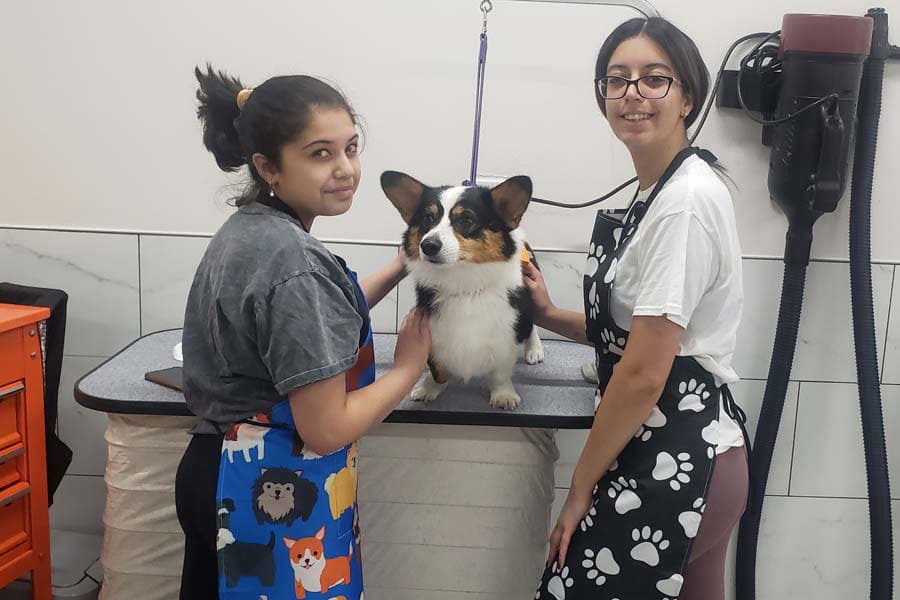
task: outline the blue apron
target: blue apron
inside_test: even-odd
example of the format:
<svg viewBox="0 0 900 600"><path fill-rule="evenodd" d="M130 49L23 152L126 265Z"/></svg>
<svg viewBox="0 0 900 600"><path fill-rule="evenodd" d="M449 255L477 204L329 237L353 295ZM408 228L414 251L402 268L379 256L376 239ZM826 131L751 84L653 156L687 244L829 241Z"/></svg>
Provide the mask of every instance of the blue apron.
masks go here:
<svg viewBox="0 0 900 600"><path fill-rule="evenodd" d="M284 399L269 412L236 424L226 433L221 457L217 494L217 550L219 577L219 599L224 600L359 600L364 596L357 515L357 442L326 456L319 456L306 450L296 431L288 400ZM375 377L373 342L367 307L355 273L344 267L356 288L359 311L364 320L357 363L346 375L348 393L372 383Z"/></svg>

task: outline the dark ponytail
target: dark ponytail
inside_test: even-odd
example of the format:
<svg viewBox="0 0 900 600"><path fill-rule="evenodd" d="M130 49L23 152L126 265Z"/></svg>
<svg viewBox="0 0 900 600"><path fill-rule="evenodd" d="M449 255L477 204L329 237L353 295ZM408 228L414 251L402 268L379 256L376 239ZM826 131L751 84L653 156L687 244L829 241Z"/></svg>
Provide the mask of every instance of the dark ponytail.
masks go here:
<svg viewBox="0 0 900 600"><path fill-rule="evenodd" d="M282 147L298 138L308 125L315 108L344 109L354 123L358 124L357 115L343 95L331 86L314 77L298 75L273 77L253 89L240 108L238 102L238 93L245 87L238 78L230 76L207 65L206 73L196 67L195 75L199 83L197 94L199 105L197 114L203 125L203 143L215 158L217 164L223 171L232 172L246 165L252 178L247 188L234 202L238 207L247 204L269 193L266 182L257 172L252 162L252 155L261 153L280 168Z"/></svg>
<svg viewBox="0 0 900 600"><path fill-rule="evenodd" d="M237 78L231 77L220 71L216 72L207 64L207 72L203 73L199 68L195 68L195 75L200 85L196 94L199 104L197 115L203 125L203 144L214 156L217 164L224 172L234 172L246 163L234 122L240 115L240 109L236 101L237 94L244 87Z"/></svg>

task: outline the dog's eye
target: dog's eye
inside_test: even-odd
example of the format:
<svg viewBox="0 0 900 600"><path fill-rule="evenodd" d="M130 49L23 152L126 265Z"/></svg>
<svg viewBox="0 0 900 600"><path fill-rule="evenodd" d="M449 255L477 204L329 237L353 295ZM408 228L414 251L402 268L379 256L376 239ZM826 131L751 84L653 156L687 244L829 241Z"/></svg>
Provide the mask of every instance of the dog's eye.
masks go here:
<svg viewBox="0 0 900 600"><path fill-rule="evenodd" d="M426 213L423 217L423 224L425 227L429 227L433 225L435 220L433 215L430 213Z"/></svg>
<svg viewBox="0 0 900 600"><path fill-rule="evenodd" d="M267 490L271 490L273 486L273 484L269 482L268 482L263 485L263 489L269 491Z"/></svg>
<svg viewBox="0 0 900 600"><path fill-rule="evenodd" d="M286 484L284 487L285 492L289 493L293 492L294 486L291 484Z"/></svg>
<svg viewBox="0 0 900 600"><path fill-rule="evenodd" d="M463 229L468 229L472 227L474 223L473 219L467 215L463 215L457 221L460 227L465 228Z"/></svg>

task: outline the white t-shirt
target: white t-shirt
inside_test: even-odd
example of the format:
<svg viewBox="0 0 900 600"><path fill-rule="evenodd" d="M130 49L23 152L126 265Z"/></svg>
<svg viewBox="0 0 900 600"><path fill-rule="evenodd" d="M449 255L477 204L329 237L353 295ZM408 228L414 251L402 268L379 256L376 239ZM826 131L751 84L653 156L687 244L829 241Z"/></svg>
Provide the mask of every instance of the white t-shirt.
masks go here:
<svg viewBox="0 0 900 600"><path fill-rule="evenodd" d="M678 356L693 356L715 378L717 385L733 383L740 379L731 366L743 305L742 260L731 194L727 187L707 163L696 156L689 156L655 198L619 261L610 304L613 319L622 329L630 330L633 316L664 316L684 329ZM726 414L723 407L720 411L718 454L743 444L743 437L738 424ZM638 200L646 200L655 185L638 193Z"/></svg>

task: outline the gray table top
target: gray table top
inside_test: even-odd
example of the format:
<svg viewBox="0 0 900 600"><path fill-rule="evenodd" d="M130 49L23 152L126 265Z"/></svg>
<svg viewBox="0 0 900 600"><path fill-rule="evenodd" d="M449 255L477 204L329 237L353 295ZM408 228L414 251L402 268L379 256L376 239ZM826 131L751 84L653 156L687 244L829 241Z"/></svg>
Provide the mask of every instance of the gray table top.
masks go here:
<svg viewBox="0 0 900 600"><path fill-rule="evenodd" d="M405 399L386 420L392 422L558 428L590 428L593 420L593 386L582 378L580 366L592 358L594 352L588 347L569 342L544 340L546 361L538 365L518 364L512 380L523 401L514 411L490 408L487 386L477 380L467 384L451 383L435 401L426 404ZM75 386L75 399L81 405L99 411L113 413L183 416L190 416L182 393L144 380L145 372L181 365L173 358L172 349L181 339L181 329L157 332L141 337L79 380ZM379 376L390 367L397 336L389 334L375 334L376 371Z"/></svg>

